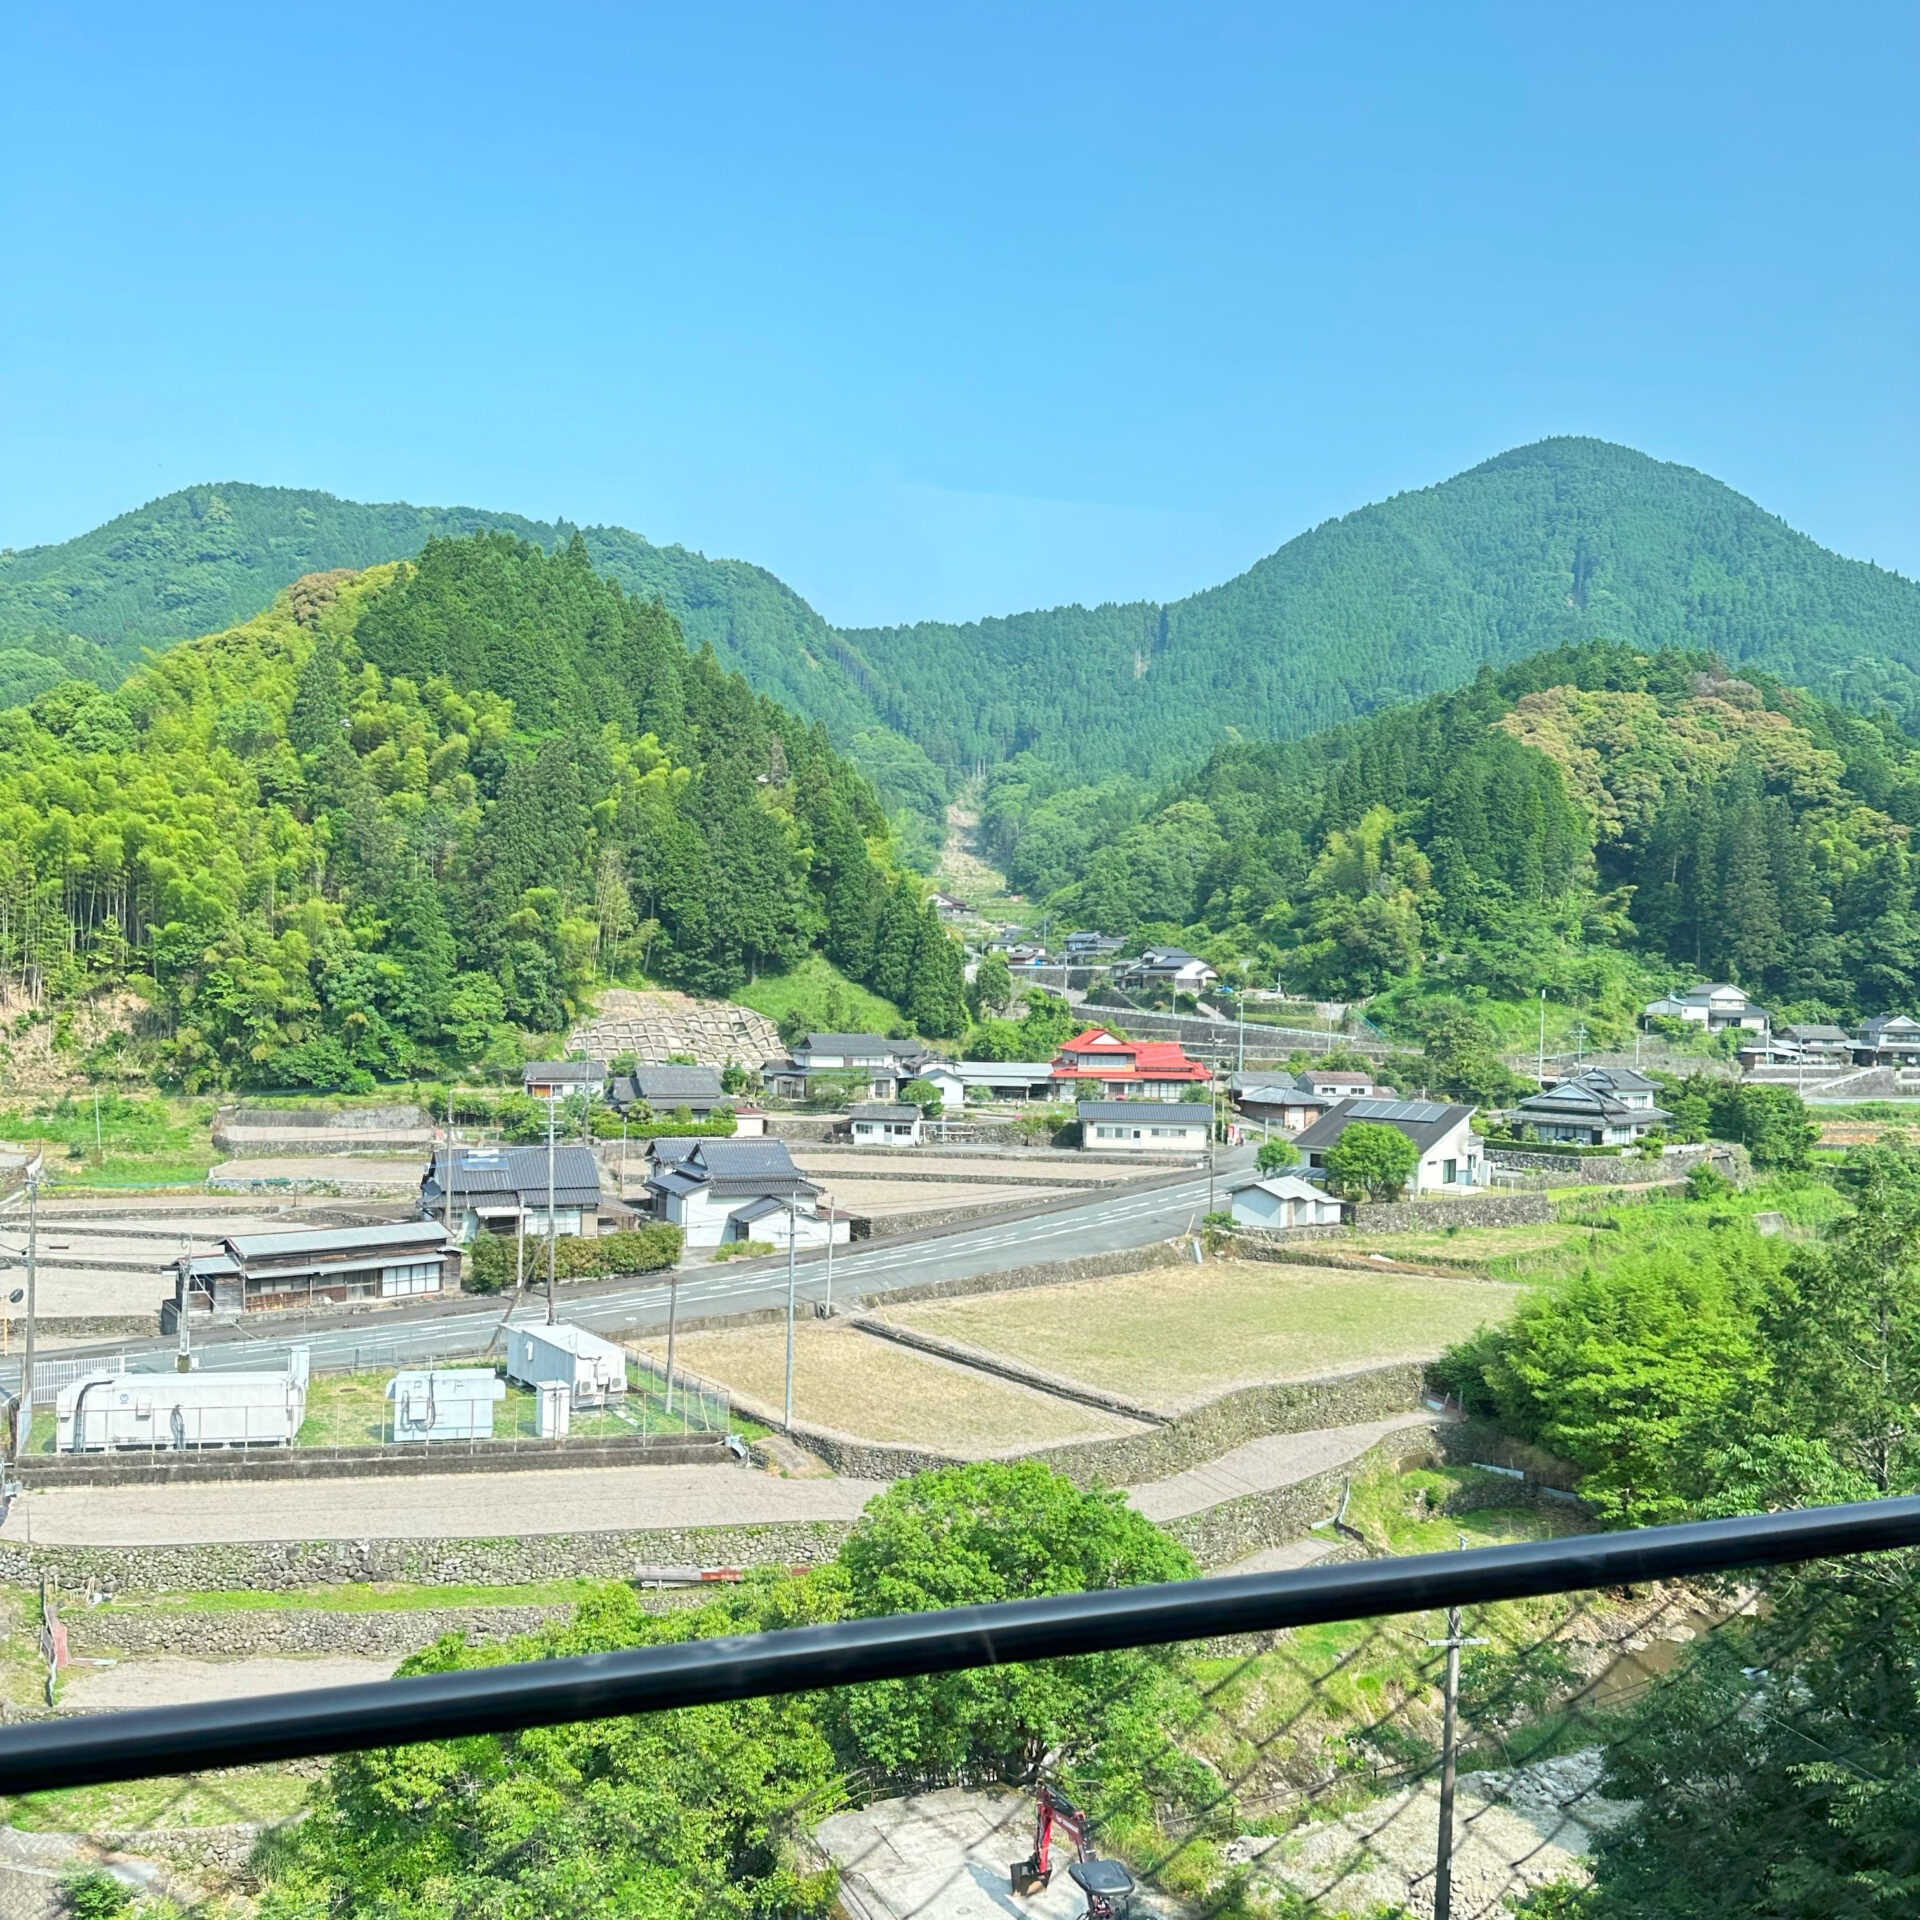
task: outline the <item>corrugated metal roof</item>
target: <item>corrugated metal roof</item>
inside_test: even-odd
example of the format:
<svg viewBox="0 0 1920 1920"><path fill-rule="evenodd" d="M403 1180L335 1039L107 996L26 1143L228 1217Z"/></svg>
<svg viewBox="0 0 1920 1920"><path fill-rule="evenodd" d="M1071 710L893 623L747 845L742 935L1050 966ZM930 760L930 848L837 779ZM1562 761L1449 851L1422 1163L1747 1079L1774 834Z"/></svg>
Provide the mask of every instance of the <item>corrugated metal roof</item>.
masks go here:
<svg viewBox="0 0 1920 1920"><path fill-rule="evenodd" d="M416 1221L399 1224L311 1230L293 1233L228 1235L222 1244L242 1262L290 1256L360 1253L427 1247L438 1249L447 1245L447 1236L440 1222Z"/></svg>

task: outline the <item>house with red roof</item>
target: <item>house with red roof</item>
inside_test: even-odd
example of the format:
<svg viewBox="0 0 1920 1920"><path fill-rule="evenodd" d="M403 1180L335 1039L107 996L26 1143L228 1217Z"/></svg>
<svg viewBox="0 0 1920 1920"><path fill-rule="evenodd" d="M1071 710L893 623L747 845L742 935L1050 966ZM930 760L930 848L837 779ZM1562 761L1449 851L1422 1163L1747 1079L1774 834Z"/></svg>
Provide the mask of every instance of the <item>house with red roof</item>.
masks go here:
<svg viewBox="0 0 1920 1920"><path fill-rule="evenodd" d="M1064 1044L1053 1061L1050 1089L1056 1098L1079 1099L1180 1101L1191 1087L1208 1087L1211 1079L1209 1067L1186 1056L1177 1042L1126 1041L1103 1028L1090 1028Z"/></svg>

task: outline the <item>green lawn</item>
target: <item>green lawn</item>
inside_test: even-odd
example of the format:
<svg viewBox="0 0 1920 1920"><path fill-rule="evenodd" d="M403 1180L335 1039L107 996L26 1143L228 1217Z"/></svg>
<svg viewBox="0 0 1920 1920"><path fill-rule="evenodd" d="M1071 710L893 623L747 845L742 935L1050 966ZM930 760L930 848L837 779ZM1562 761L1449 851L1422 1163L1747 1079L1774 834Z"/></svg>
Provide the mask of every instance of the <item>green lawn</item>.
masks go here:
<svg viewBox="0 0 1920 1920"><path fill-rule="evenodd" d="M0 1820L27 1832L134 1832L165 1828L214 1826L242 1822L275 1822L299 1812L314 1782L278 1767L259 1767L177 1778L155 1779L67 1789L0 1800Z"/></svg>
<svg viewBox="0 0 1920 1920"><path fill-rule="evenodd" d="M887 1032L902 1021L903 1015L893 1003L850 980L821 955L812 953L788 974L764 976L733 994L734 1001L777 1021L796 1008L803 1013L813 1031Z"/></svg>

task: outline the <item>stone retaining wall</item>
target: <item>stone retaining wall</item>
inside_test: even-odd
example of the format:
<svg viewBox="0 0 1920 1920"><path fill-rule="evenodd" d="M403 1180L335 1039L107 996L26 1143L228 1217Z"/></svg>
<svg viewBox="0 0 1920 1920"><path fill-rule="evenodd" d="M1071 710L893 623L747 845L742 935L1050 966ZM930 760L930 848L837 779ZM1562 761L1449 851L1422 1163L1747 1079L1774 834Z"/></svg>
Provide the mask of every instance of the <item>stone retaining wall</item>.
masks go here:
<svg viewBox="0 0 1920 1920"><path fill-rule="evenodd" d="M1444 1457L1440 1421L1431 1426L1406 1428L1386 1436L1371 1449L1350 1462L1288 1486L1260 1491L1163 1523L1163 1529L1186 1546L1203 1569L1228 1566L1252 1554L1300 1537L1336 1509L1343 1483L1371 1473L1433 1462Z"/></svg>
<svg viewBox="0 0 1920 1920"><path fill-rule="evenodd" d="M1211 1461L1252 1439L1360 1423L1415 1408L1423 1388L1424 1363L1403 1363L1349 1374L1241 1388L1165 1417L1161 1426L1131 1434L964 1457L972 1459L1036 1459L1080 1486L1136 1484L1161 1479ZM887 1479L964 1463L962 1457L930 1449L885 1443L795 1421L791 1437L848 1478Z"/></svg>
<svg viewBox="0 0 1920 1920"><path fill-rule="evenodd" d="M1500 1227L1551 1223L1555 1217L1554 1202L1544 1193L1507 1193L1428 1201L1370 1202L1355 1208L1352 1221L1355 1233L1440 1232L1450 1226L1473 1227Z"/></svg>
<svg viewBox="0 0 1920 1920"><path fill-rule="evenodd" d="M1070 1283L1074 1281L1108 1277L1189 1262L1191 1254L1185 1238L1136 1248L1022 1266L872 1294L849 1296L848 1309L931 1300Z"/></svg>
<svg viewBox="0 0 1920 1920"><path fill-rule="evenodd" d="M33 1488L134 1484L160 1486L192 1483L390 1477L581 1467L618 1467L722 1464L728 1457L722 1435L656 1436L622 1435L600 1439L495 1441L468 1448L398 1446L255 1450L121 1452L27 1459L22 1477Z"/></svg>
<svg viewBox="0 0 1920 1920"><path fill-rule="evenodd" d="M1546 1175L1554 1185L1635 1185L1665 1179L1683 1178L1693 1167L1705 1161L1726 1157L1726 1149L1707 1146L1650 1160L1636 1154L1564 1156L1492 1145L1487 1148L1488 1165L1496 1171Z"/></svg>
<svg viewBox="0 0 1920 1920"><path fill-rule="evenodd" d="M403 1658L455 1633L471 1646L490 1644L572 1619L572 1603L339 1611L304 1608L254 1608L205 1611L184 1607L106 1607L86 1609L70 1604L62 1612L74 1653L86 1656L175 1655L194 1659L321 1654Z"/></svg>
<svg viewBox="0 0 1920 1920"><path fill-rule="evenodd" d="M848 1522L822 1521L627 1531L607 1530L506 1539L294 1541L115 1547L0 1543L0 1585L35 1586L49 1572L68 1590L155 1593L243 1588L279 1591L346 1582L390 1582L414 1585L515 1585L572 1577L633 1579L637 1569L662 1566L729 1567L814 1564L833 1558L850 1528Z"/></svg>

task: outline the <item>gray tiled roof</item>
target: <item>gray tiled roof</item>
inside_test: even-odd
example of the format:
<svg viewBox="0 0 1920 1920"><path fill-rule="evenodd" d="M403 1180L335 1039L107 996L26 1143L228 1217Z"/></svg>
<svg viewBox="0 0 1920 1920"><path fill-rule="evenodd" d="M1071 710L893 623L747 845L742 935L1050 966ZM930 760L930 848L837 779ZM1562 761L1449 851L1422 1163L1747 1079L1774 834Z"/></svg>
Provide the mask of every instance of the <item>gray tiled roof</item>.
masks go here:
<svg viewBox="0 0 1920 1920"><path fill-rule="evenodd" d="M716 1101L724 1097L718 1070L710 1066L678 1064L640 1065L615 1081L616 1094L623 1099L638 1098L656 1106L694 1100Z"/></svg>
<svg viewBox="0 0 1920 1920"><path fill-rule="evenodd" d="M693 1154L689 1156L715 1177L798 1176L789 1149L785 1141L764 1137L701 1138L695 1141Z"/></svg>
<svg viewBox="0 0 1920 1920"><path fill-rule="evenodd" d="M453 1170L455 1204L488 1196L510 1196L525 1204L544 1206L548 1187L547 1148L538 1146L456 1148ZM556 1207L598 1207L600 1196L598 1165L589 1149L578 1144L556 1145L554 1153L554 1194ZM422 1184L423 1201L444 1200L442 1152L436 1150Z"/></svg>
<svg viewBox="0 0 1920 1920"><path fill-rule="evenodd" d="M916 1120L922 1116L920 1108L910 1103L858 1103L850 1108L850 1118L855 1121L900 1122Z"/></svg>
<svg viewBox="0 0 1920 1920"><path fill-rule="evenodd" d="M596 1061L529 1062L523 1070L523 1085L531 1082L559 1084L605 1078L606 1068L604 1063Z"/></svg>

